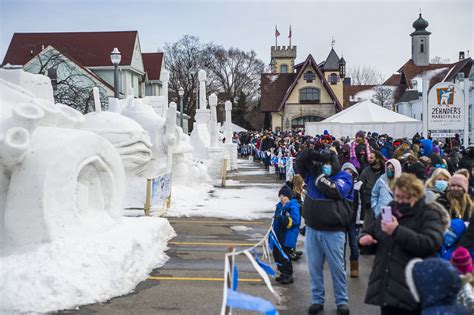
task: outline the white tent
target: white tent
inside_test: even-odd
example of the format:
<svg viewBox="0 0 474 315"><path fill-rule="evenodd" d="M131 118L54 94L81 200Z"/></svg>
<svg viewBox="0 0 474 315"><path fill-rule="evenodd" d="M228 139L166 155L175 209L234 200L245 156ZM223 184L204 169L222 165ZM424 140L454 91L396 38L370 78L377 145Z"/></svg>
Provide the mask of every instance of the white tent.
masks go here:
<svg viewBox="0 0 474 315"><path fill-rule="evenodd" d="M232 124L232 131L237 133L242 132L246 132L247 130L233 123ZM225 129L225 126L226 122L223 122L225 123L221 126L220 131L220 132L224 133Z"/></svg>
<svg viewBox="0 0 474 315"><path fill-rule="evenodd" d="M360 130L368 132L376 132L380 134L387 134L395 138L402 137L411 137L417 132L422 132L422 122L404 115L395 112L382 107L369 101L363 101L352 106L320 122L309 122L305 124L305 134L313 136L323 133L325 129L332 135L337 138L347 136L354 137L356 132Z"/></svg>

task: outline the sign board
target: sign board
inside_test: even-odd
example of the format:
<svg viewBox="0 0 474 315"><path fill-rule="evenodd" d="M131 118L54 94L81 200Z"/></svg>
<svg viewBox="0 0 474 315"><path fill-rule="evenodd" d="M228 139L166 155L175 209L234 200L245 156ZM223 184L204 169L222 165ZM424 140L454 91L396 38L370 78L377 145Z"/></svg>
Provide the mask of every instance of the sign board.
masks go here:
<svg viewBox="0 0 474 315"><path fill-rule="evenodd" d="M459 86L451 82L441 82L432 87L428 95L428 130L434 131L439 130L464 130L464 115L466 114L464 104L464 94Z"/></svg>
<svg viewBox="0 0 474 315"><path fill-rule="evenodd" d="M153 179L152 185L152 195L151 202L152 208L163 208L167 200L171 195L172 173L168 173Z"/></svg>
<svg viewBox="0 0 474 315"><path fill-rule="evenodd" d="M431 133L431 137L434 138L454 138L456 134L457 133Z"/></svg>

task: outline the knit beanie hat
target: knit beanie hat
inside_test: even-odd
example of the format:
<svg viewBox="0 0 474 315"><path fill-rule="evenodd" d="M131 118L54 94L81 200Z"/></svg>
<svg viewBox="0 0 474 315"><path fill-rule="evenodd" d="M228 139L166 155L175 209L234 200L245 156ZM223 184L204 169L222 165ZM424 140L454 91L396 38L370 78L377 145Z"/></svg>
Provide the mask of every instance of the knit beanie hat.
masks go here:
<svg viewBox="0 0 474 315"><path fill-rule="evenodd" d="M290 200L292 196L292 192L291 189L287 186L286 185L282 187L278 193L278 196L282 196L280 195L287 196Z"/></svg>
<svg viewBox="0 0 474 315"><path fill-rule="evenodd" d="M469 184L467 179L464 175L458 174L454 174L451 178L449 184L450 186L454 184L457 185L461 186L464 190L466 192L468 192Z"/></svg>
<svg viewBox="0 0 474 315"><path fill-rule="evenodd" d="M472 259L469 252L466 248L462 247L459 247L452 253L451 262L459 271L462 274L472 273L473 269L472 263Z"/></svg>
<svg viewBox="0 0 474 315"><path fill-rule="evenodd" d="M366 135L364 131L360 130L356 133L356 138L365 138L365 134Z"/></svg>

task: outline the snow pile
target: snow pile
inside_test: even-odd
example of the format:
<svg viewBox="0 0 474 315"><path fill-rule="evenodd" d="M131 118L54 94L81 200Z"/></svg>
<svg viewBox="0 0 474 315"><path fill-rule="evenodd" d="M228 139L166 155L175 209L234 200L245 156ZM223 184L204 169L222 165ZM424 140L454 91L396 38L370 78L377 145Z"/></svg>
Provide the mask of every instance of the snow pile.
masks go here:
<svg viewBox="0 0 474 315"><path fill-rule="evenodd" d="M418 91L418 92L422 93L422 80L425 79L429 81L436 76L441 73L445 72L448 68L447 67L443 67L445 68L441 68L427 71L424 72L420 75L413 78L417 83L416 84L416 88Z"/></svg>
<svg viewBox="0 0 474 315"><path fill-rule="evenodd" d="M184 216L192 216L213 217L231 219L240 219L249 220L268 217L272 216L278 199L277 195L278 191L278 187L249 187L238 189L213 188L216 190L209 192L209 186L202 185L197 189L184 186L173 186L171 206L167 213L167 216L175 217Z"/></svg>
<svg viewBox="0 0 474 315"><path fill-rule="evenodd" d="M111 230L100 234L84 235L80 238L59 239L25 251L18 250L13 254L2 256L0 272L1 285L0 290L0 313L25 312L46 312L73 308L79 305L101 302L131 292L139 282L145 280L152 269L163 266L169 258L164 252L167 248L167 242L176 235L167 220L158 218L123 218L123 222Z"/></svg>
<svg viewBox="0 0 474 315"><path fill-rule="evenodd" d="M231 229L235 231L247 231L252 229L246 226L232 226Z"/></svg>

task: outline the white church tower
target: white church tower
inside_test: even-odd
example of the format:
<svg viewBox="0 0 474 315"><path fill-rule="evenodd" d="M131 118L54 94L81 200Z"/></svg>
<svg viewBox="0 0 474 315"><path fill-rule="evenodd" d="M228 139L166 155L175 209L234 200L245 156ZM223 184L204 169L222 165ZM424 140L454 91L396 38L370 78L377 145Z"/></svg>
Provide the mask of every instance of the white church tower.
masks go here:
<svg viewBox="0 0 474 315"><path fill-rule="evenodd" d="M429 26L429 22L422 18L421 12L418 19L411 25L415 28L414 32L409 35L412 37L412 60L416 66L424 66L429 65L430 61L429 56L429 37L431 33L425 29Z"/></svg>

